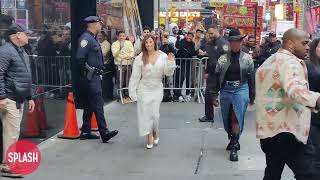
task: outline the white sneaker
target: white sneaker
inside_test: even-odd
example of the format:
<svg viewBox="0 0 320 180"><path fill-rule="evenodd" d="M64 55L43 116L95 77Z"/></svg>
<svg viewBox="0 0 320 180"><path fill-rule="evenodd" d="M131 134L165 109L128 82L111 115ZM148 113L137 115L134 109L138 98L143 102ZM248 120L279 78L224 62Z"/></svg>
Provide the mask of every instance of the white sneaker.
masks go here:
<svg viewBox="0 0 320 180"><path fill-rule="evenodd" d="M185 100L186 102L190 102L192 97L191 97L190 93L189 95L186 95Z"/></svg>
<svg viewBox="0 0 320 180"><path fill-rule="evenodd" d="M184 98L181 96L180 95L178 99L180 103L185 102Z"/></svg>
<svg viewBox="0 0 320 180"><path fill-rule="evenodd" d="M158 145L159 141L159 137L156 139L154 139L154 145Z"/></svg>
<svg viewBox="0 0 320 180"><path fill-rule="evenodd" d="M153 144L149 145L148 143L146 146L147 149L152 149L153 148Z"/></svg>

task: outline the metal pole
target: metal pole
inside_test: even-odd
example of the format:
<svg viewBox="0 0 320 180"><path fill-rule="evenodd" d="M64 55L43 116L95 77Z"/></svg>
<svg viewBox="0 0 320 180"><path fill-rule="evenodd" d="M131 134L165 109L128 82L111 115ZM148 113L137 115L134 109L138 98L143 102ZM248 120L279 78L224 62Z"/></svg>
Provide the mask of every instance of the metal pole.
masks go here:
<svg viewBox="0 0 320 180"><path fill-rule="evenodd" d="M157 11L158 15L158 27L160 30L160 0L158 0L158 13Z"/></svg>
<svg viewBox="0 0 320 180"><path fill-rule="evenodd" d="M14 14L15 22L17 19L17 7L16 0L14 0Z"/></svg>
<svg viewBox="0 0 320 180"><path fill-rule="evenodd" d="M169 27L167 26L169 26L168 17L169 10L168 5L169 4L168 0L166 0L166 15L165 24L166 22L165 26L165 30L168 32L169 31Z"/></svg>
<svg viewBox="0 0 320 180"><path fill-rule="evenodd" d="M255 5L255 20L254 35L257 42L257 33L258 19L258 2L256 2Z"/></svg>

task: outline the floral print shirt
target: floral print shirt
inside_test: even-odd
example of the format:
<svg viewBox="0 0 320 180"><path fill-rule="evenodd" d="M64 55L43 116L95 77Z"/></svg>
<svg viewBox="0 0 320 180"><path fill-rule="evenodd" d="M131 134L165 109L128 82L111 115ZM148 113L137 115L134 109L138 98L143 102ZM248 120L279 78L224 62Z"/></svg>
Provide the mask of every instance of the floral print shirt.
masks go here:
<svg viewBox="0 0 320 180"><path fill-rule="evenodd" d="M278 52L266 60L258 69L256 73L256 126L257 138L263 139L276 136L278 134L284 132L292 133L301 142L306 143L309 135L311 115L311 109L314 109L317 100L320 96L320 94L309 90L308 76L305 62L286 50L280 49Z"/></svg>

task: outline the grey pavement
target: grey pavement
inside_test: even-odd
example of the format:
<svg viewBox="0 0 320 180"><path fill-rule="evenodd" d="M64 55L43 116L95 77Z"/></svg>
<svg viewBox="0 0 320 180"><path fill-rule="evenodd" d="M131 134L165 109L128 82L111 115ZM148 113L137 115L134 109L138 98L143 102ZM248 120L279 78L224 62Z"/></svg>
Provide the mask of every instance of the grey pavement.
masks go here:
<svg viewBox="0 0 320 180"><path fill-rule="evenodd" d="M165 178L172 179L206 179L229 180L262 180L265 166L265 160L264 155L259 146L259 142L255 137L255 115L253 110L249 110L246 116L246 120L245 129L240 141L241 145L240 158L239 162L230 162L228 159L228 153L225 149L227 142L227 136L222 127L222 123L220 110L216 109L216 123L200 123L197 119L203 115L204 105L195 103L162 103L161 108L160 133L160 140L159 145L150 150L145 149L146 138L138 136L136 114L136 104L122 105L116 102L114 102L105 106L105 112L108 124L111 129L119 129L120 134L105 145L99 140L68 140L58 139L54 136L39 145L42 153L42 160L40 168L33 174L24 178L27 180L52 180L50 179L72 180L93 179L91 180L108 179L161 179ZM282 179L286 180L293 179L293 175L291 171L286 168ZM81 119L81 112L78 112L78 119Z"/></svg>

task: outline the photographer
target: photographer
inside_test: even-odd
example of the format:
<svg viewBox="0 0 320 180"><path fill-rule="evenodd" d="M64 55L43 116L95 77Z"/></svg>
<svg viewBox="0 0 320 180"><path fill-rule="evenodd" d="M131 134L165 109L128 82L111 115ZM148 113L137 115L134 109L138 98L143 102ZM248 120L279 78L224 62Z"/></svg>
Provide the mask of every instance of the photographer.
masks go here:
<svg viewBox="0 0 320 180"><path fill-rule="evenodd" d="M177 36L177 41L175 45L178 50L177 54L176 55L177 58L176 63L178 67L176 71L176 76L175 87L178 88L182 88L183 82L186 78L186 88L191 88L190 85L191 65L191 61L189 60L185 60L184 58L191 58L196 54L195 47L195 43L192 41L194 37L193 33L189 32L188 32L185 37L184 39L180 40L180 36ZM174 100L179 102L190 101L191 99L190 89L186 89L186 97L184 98L182 97L181 90L175 90L174 93ZM179 59L179 58L183 58L183 59Z"/></svg>

